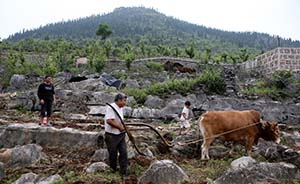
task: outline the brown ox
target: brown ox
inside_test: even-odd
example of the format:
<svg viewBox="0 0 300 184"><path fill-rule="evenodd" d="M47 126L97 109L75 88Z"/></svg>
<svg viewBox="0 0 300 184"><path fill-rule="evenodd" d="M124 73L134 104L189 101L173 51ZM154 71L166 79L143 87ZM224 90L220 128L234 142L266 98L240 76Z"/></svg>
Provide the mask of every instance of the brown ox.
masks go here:
<svg viewBox="0 0 300 184"><path fill-rule="evenodd" d="M210 145L218 135L221 135L220 138L226 141L238 142L244 145L249 155L251 154L252 145L257 144L259 138L262 138L268 141L275 141L279 144L279 128L277 124L278 123L268 122L261 120L260 115L257 111L253 110L249 110L247 111L214 111L208 112L202 115L199 120L198 125L202 134L203 138L202 151L201 159L209 159L208 150Z"/></svg>

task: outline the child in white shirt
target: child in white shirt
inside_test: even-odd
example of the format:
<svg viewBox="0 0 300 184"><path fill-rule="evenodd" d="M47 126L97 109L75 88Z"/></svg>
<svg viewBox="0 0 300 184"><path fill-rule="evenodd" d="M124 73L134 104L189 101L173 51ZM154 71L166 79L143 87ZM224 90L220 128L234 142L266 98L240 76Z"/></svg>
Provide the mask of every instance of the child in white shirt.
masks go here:
<svg viewBox="0 0 300 184"><path fill-rule="evenodd" d="M181 135L183 129L186 129L186 133L188 133L190 130L190 125L188 117L189 117L189 109L191 108L191 104L190 101L186 101L184 105L184 107L181 114L179 123L180 125L179 135Z"/></svg>

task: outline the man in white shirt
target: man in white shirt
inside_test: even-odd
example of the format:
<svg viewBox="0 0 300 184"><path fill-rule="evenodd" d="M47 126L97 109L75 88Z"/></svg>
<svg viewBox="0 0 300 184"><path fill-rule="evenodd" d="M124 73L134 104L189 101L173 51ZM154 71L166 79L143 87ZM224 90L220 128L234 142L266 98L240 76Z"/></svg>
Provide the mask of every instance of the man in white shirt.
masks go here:
<svg viewBox="0 0 300 184"><path fill-rule="evenodd" d="M187 128L186 133L188 133L190 129L190 125L188 117L189 117L189 109L191 108L191 104L190 101L186 101L184 105L184 107L181 114L179 124L180 122L180 126L179 135L181 135L182 131L185 127L186 130Z"/></svg>
<svg viewBox="0 0 300 184"><path fill-rule="evenodd" d="M105 140L109 154L109 164L111 168L115 171L117 171L117 167L118 154L119 152L119 155L120 175L123 177L127 175L127 166L128 162L127 153L127 148L126 144L125 139L126 134L125 129L121 122L121 121L115 111L109 106L108 105L106 109L105 120ZM115 97L115 102L110 105L118 112L123 121L124 118L123 113L123 107L125 106L127 98L124 94L117 94Z"/></svg>

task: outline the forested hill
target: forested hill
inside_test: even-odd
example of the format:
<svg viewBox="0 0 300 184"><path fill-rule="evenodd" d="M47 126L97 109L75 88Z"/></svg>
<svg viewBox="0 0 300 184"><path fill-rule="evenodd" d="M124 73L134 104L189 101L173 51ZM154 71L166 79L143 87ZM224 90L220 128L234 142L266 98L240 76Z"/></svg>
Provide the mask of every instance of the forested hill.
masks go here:
<svg viewBox="0 0 300 184"><path fill-rule="evenodd" d="M167 16L152 9L140 7L132 7L130 8L118 8L110 13L102 15L97 15L79 19L51 24L32 30L25 31L21 33L17 33L11 36L6 40L11 41L17 41L26 38L36 38L43 39L62 38L76 42L79 42L87 38L94 38L97 27L101 23L107 23L113 31L113 33L110 38L115 41L118 38L129 39L134 43L138 43L141 39L152 45L167 45L172 46L185 47L188 43L193 42L199 50L203 50L207 48L213 49L215 51L235 51L241 48L248 48L253 51L257 52L269 50L277 47L278 37L262 33L250 32L229 32L193 24ZM281 38L280 41L281 46L293 46L300 47L300 42Z"/></svg>

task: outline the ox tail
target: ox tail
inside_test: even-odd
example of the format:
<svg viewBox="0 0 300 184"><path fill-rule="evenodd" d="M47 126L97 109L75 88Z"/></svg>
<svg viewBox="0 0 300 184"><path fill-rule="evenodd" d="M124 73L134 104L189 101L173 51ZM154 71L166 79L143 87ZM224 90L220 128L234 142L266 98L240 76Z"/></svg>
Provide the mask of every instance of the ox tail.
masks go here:
<svg viewBox="0 0 300 184"><path fill-rule="evenodd" d="M201 135L204 136L204 128L202 122L204 119L203 115L202 117L201 115L198 121L198 125L197 134L200 139Z"/></svg>

